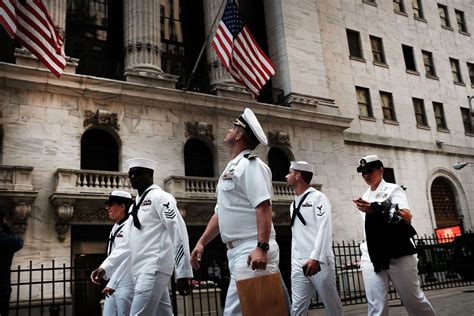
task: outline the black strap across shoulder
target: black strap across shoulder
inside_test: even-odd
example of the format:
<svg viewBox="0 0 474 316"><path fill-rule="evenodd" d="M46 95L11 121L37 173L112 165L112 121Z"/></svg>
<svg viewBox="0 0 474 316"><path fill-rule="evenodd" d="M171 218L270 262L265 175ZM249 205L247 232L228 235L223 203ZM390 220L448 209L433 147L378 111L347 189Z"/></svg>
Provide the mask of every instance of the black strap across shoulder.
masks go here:
<svg viewBox="0 0 474 316"><path fill-rule="evenodd" d="M306 198L312 191L309 191L304 195L296 208L295 207L296 203L296 199L294 200L293 205L293 213L291 219L291 226L293 226L294 222L296 217L298 217L303 224L304 225L306 225L306 222L303 216L299 211L303 203Z"/></svg>

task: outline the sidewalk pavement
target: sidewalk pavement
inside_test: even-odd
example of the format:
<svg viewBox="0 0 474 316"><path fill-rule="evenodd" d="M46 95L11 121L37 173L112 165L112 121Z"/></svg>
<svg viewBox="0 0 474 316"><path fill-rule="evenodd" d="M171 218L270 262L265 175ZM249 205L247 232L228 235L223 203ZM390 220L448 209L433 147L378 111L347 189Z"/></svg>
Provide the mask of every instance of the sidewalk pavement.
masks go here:
<svg viewBox="0 0 474 316"><path fill-rule="evenodd" d="M464 286L466 287L461 287L424 291L425 294L433 306L438 316L474 316L474 286ZM367 304L356 304L358 305L344 306L343 305L344 315L349 316L367 315ZM404 316L408 315L405 308L401 304L399 300L389 301L389 312L390 316ZM310 310L308 314L310 316L324 316L326 314L324 309L318 309L316 310Z"/></svg>

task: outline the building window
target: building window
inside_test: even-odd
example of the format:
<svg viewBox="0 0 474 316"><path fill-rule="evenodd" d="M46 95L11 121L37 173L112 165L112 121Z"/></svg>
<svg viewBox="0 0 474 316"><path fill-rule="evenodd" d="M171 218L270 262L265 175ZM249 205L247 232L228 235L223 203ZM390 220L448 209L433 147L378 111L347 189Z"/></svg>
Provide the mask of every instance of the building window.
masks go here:
<svg viewBox="0 0 474 316"><path fill-rule="evenodd" d="M436 227L439 228L461 225L462 223L458 214L457 209L455 193L454 194L453 188L449 181L443 177L437 177L433 182L430 190L433 207L434 215L435 215Z"/></svg>
<svg viewBox="0 0 474 316"><path fill-rule="evenodd" d="M464 127L465 133L473 134L474 131L473 130L471 122L472 118L469 108L461 108L461 113Z"/></svg>
<svg viewBox="0 0 474 316"><path fill-rule="evenodd" d="M119 171L119 165L118 161L119 155L119 147L117 142L113 136L107 131L100 129L90 129L83 133L81 140L81 169L90 170Z"/></svg>
<svg viewBox="0 0 474 316"><path fill-rule="evenodd" d="M435 117L437 129L447 129L447 126L444 111L443 104L438 102L433 102L433 106Z"/></svg>
<svg viewBox="0 0 474 316"><path fill-rule="evenodd" d="M0 46L0 62L14 63L15 61L14 54L15 44L14 40L10 38L8 34L3 27L0 27L0 43L2 43Z"/></svg>
<svg viewBox="0 0 474 316"><path fill-rule="evenodd" d="M474 86L474 64L470 63L467 63L467 64L469 75L471 85Z"/></svg>
<svg viewBox="0 0 474 316"><path fill-rule="evenodd" d="M393 168L389 168L384 166L383 169L383 178L386 182L391 183L396 183L394 172L394 170Z"/></svg>
<svg viewBox="0 0 474 316"><path fill-rule="evenodd" d="M462 76L460 71L460 67L458 59L450 58L451 69L452 71L453 81L456 83L463 83Z"/></svg>
<svg viewBox="0 0 474 316"><path fill-rule="evenodd" d="M360 37L360 33L352 30L346 29L347 38L348 42L350 56L356 58L363 59L362 47L361 44Z"/></svg>
<svg viewBox="0 0 474 316"><path fill-rule="evenodd" d="M393 0L394 10L394 11L399 12L405 12L405 10L403 0Z"/></svg>
<svg viewBox="0 0 474 316"><path fill-rule="evenodd" d="M211 151L207 145L203 142L197 139L189 139L186 143L184 147L184 156L185 172L185 176L206 177L213 177L214 175L213 156Z"/></svg>
<svg viewBox="0 0 474 316"><path fill-rule="evenodd" d="M436 77L436 72L434 63L433 58L433 56L431 52L422 50L422 53L424 65L427 77L428 76Z"/></svg>
<svg viewBox="0 0 474 316"><path fill-rule="evenodd" d="M381 38L373 36L370 36L370 39L372 51L374 62L382 64L386 64L385 55L384 56L383 46L383 42Z"/></svg>
<svg viewBox="0 0 474 316"><path fill-rule="evenodd" d="M429 127L428 126L427 119L424 105L424 101L422 99L414 98L413 99L412 98L413 102L417 126Z"/></svg>
<svg viewBox="0 0 474 316"><path fill-rule="evenodd" d="M359 115L362 117L373 117L372 105L371 105L369 89L361 87L356 87L357 100L359 109Z"/></svg>
<svg viewBox="0 0 474 316"><path fill-rule="evenodd" d="M123 61L124 57L123 50L123 1L93 0L69 0L67 6L66 29L66 55L79 59L79 64L76 70L79 74L96 76L114 79L123 79Z"/></svg>
<svg viewBox="0 0 474 316"><path fill-rule="evenodd" d="M406 68L406 70L410 71L417 72L416 65L414 57L413 47L405 45L402 45L403 54L405 62Z"/></svg>
<svg viewBox="0 0 474 316"><path fill-rule="evenodd" d="M271 147L268 153L268 165L272 172L272 181L286 181L286 176L288 173L290 165L290 160L287 155L284 151L280 149L275 147Z"/></svg>
<svg viewBox="0 0 474 316"><path fill-rule="evenodd" d="M387 92L380 91L380 94L382 105L383 116L385 120L396 121L396 117L395 112L393 98L391 93Z"/></svg>
<svg viewBox="0 0 474 316"><path fill-rule="evenodd" d="M441 26L447 28L451 28L448 12L447 7L443 5L439 4L438 5L438 10L441 22Z"/></svg>
<svg viewBox="0 0 474 316"><path fill-rule="evenodd" d="M412 0L413 13L415 18L424 19L424 14L422 5L422 1L420 0Z"/></svg>
<svg viewBox="0 0 474 316"><path fill-rule="evenodd" d="M459 10L455 10L455 14L458 28L458 31L461 32L468 33L465 20L464 12Z"/></svg>
<svg viewBox="0 0 474 316"><path fill-rule="evenodd" d="M204 28L204 18L202 1L182 0L160 0L161 50L161 68L166 73L178 76L176 88L181 89L185 87L190 77L191 73L200 51L202 44L205 40ZM207 58L204 54L197 68L188 90L205 93L210 91L208 71L206 62Z"/></svg>

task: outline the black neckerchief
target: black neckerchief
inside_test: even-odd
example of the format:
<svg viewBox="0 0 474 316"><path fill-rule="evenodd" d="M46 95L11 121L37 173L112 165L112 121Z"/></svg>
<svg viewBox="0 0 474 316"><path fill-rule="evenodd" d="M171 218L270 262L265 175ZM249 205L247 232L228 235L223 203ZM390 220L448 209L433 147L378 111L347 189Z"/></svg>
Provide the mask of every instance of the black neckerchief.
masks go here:
<svg viewBox="0 0 474 316"><path fill-rule="evenodd" d="M134 202L132 210L130 213L130 214L133 218L133 222L135 227L138 229L142 228L141 227L141 224L138 218L138 211L147 194L152 190L155 188L150 188L145 191L140 199L139 203L137 204Z"/></svg>
<svg viewBox="0 0 474 316"><path fill-rule="evenodd" d="M123 219L118 222L119 226L113 234L112 233L109 239L108 238L107 249L107 255L110 255L116 236L125 224L125 221L128 219L129 215L127 214Z"/></svg>
<svg viewBox="0 0 474 316"><path fill-rule="evenodd" d="M297 207L295 208L296 203L296 199L294 200L293 205L293 213L291 219L291 226L293 226L296 216L298 217L303 224L304 225L306 225L306 222L304 218L300 212L301 205L302 205L305 199L312 191L310 191L303 195L303 196Z"/></svg>

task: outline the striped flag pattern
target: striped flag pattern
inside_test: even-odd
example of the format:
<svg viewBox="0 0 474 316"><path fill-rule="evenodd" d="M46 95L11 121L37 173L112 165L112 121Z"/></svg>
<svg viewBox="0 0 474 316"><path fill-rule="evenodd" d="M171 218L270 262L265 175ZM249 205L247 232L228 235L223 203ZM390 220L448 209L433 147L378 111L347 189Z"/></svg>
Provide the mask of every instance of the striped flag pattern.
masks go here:
<svg viewBox="0 0 474 316"><path fill-rule="evenodd" d="M234 0L228 0L227 4L213 40L212 44L218 55L220 60L235 80L245 86L254 96L258 95L261 89L271 77L276 73L273 64L260 48L256 42L248 28L245 24L238 8Z"/></svg>
<svg viewBox="0 0 474 316"><path fill-rule="evenodd" d="M10 37L14 39L36 56L46 67L58 77L61 75L66 64L65 55L62 47L63 41L61 37L54 27L54 24L45 6L41 0L1 0L0 5L0 22L4 27Z"/></svg>

